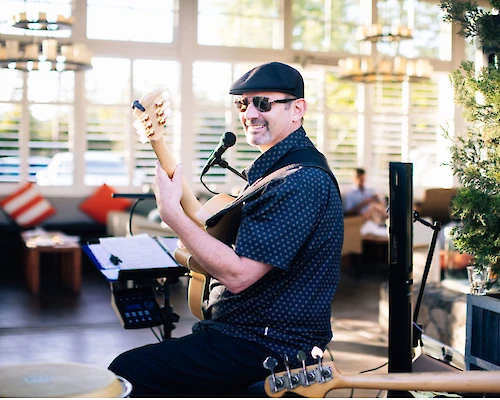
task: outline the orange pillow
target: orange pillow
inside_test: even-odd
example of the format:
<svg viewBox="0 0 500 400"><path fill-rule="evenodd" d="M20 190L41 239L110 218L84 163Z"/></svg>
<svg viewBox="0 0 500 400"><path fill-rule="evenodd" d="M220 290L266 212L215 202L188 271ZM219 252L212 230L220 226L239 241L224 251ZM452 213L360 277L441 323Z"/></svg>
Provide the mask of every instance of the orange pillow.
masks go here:
<svg viewBox="0 0 500 400"><path fill-rule="evenodd" d="M20 226L25 227L32 227L40 224L55 213L56 211L48 201L47 199L40 194L37 187L32 182L27 182L12 194L0 201L0 206L4 211L8 215Z"/></svg>
<svg viewBox="0 0 500 400"><path fill-rule="evenodd" d="M81 203L79 208L98 223L105 225L107 221L107 215L109 211L121 211L127 209L131 204L130 200L123 198L113 198L112 194L116 192L109 186L104 184L95 190L94 194Z"/></svg>

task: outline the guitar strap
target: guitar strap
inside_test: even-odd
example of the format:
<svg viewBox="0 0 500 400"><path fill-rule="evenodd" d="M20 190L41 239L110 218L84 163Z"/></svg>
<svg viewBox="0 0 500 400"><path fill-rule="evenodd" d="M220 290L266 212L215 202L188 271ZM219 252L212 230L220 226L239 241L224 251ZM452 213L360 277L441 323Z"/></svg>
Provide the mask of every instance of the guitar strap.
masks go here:
<svg viewBox="0 0 500 400"><path fill-rule="evenodd" d="M245 202L260 195L270 182L276 179L281 179L291 174L301 167L313 167L322 169L329 174L333 181L340 196L340 191L337 180L329 167L326 159L323 154L313 147L301 147L294 148L289 151L282 157L267 171L264 176L249 186L234 200L206 221L206 227L211 228L218 224L230 211L233 216L235 211L239 210L243 204Z"/></svg>
<svg viewBox="0 0 500 400"><path fill-rule="evenodd" d="M306 167L314 167L322 169L329 174L335 185L340 196L340 191L338 183L326 160L325 156L314 147L298 147L290 150L272 166L265 175L275 171L285 166L297 164Z"/></svg>

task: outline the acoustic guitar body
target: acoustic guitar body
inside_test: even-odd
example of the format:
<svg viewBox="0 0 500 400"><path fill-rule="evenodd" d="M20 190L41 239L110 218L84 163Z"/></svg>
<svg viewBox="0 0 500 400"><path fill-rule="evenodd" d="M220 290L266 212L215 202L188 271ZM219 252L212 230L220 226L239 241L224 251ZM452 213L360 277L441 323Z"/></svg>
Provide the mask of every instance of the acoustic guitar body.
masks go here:
<svg viewBox="0 0 500 400"><path fill-rule="evenodd" d="M209 282L211 277L197 262L185 248L177 248L174 253L174 257L177 262L190 270L190 280L188 288L188 305L192 314L200 320L204 319L202 307L204 301L208 299L209 291ZM212 215L215 214L235 199L227 194L220 194L213 197L204 204L204 209ZM224 242L226 236L227 228L235 212L234 210L224 215L221 220L216 226L205 229L210 235Z"/></svg>

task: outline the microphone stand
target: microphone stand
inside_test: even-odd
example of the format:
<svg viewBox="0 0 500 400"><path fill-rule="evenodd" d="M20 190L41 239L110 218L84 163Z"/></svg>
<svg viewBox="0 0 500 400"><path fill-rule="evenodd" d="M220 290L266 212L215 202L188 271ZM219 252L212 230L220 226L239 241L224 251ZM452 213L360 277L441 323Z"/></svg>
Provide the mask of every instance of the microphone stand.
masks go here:
<svg viewBox="0 0 500 400"><path fill-rule="evenodd" d="M230 166L227 161L221 158L221 159L214 160L213 166L214 165L218 165L223 168L225 168L229 170L238 176L246 181L247 181L247 178L242 174Z"/></svg>
<svg viewBox="0 0 500 400"><path fill-rule="evenodd" d="M129 221L128 225L129 229L129 233L132 237L133 236L132 227L132 220L134 212L135 209L140 202L145 199L150 198L155 198L155 195L151 193L143 193L139 194L131 193L113 193L112 196L114 198L127 198L136 199L130 210L129 217Z"/></svg>
<svg viewBox="0 0 500 400"><path fill-rule="evenodd" d="M413 316L413 348L417 348L420 343L422 345L421 337L423 332L422 325L417 322L427 278L429 273L434 252L439 232L441 228L441 222L435 221L433 225L420 217L418 211L413 211L413 222L417 221L430 228L433 229L433 234L430 243L423 275L421 284L419 290L418 298L417 299Z"/></svg>
<svg viewBox="0 0 500 400"><path fill-rule="evenodd" d="M215 195L219 194L219 193L212 191L203 181L203 177L208 170L215 165L217 165L223 168L229 169L232 172L247 182L247 178L242 174L230 166L229 165L226 160L225 160L221 158L214 158L216 159L212 160L207 169L205 166L203 170L207 170L202 172L200 176L200 181L209 192Z"/></svg>

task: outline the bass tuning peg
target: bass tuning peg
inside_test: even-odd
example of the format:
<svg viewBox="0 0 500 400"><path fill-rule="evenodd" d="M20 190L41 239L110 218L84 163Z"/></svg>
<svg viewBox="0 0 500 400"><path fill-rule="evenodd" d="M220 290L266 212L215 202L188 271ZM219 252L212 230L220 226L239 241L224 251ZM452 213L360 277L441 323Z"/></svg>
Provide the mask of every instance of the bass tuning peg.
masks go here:
<svg viewBox="0 0 500 400"><path fill-rule="evenodd" d="M263 363L263 367L270 371L271 375L270 379L271 379L270 385L273 392L277 392L277 391L282 389L284 385L283 380L280 378L276 379L276 374L275 376L274 370L278 364L277 360L275 358L271 357L267 357L264 361Z"/></svg>

